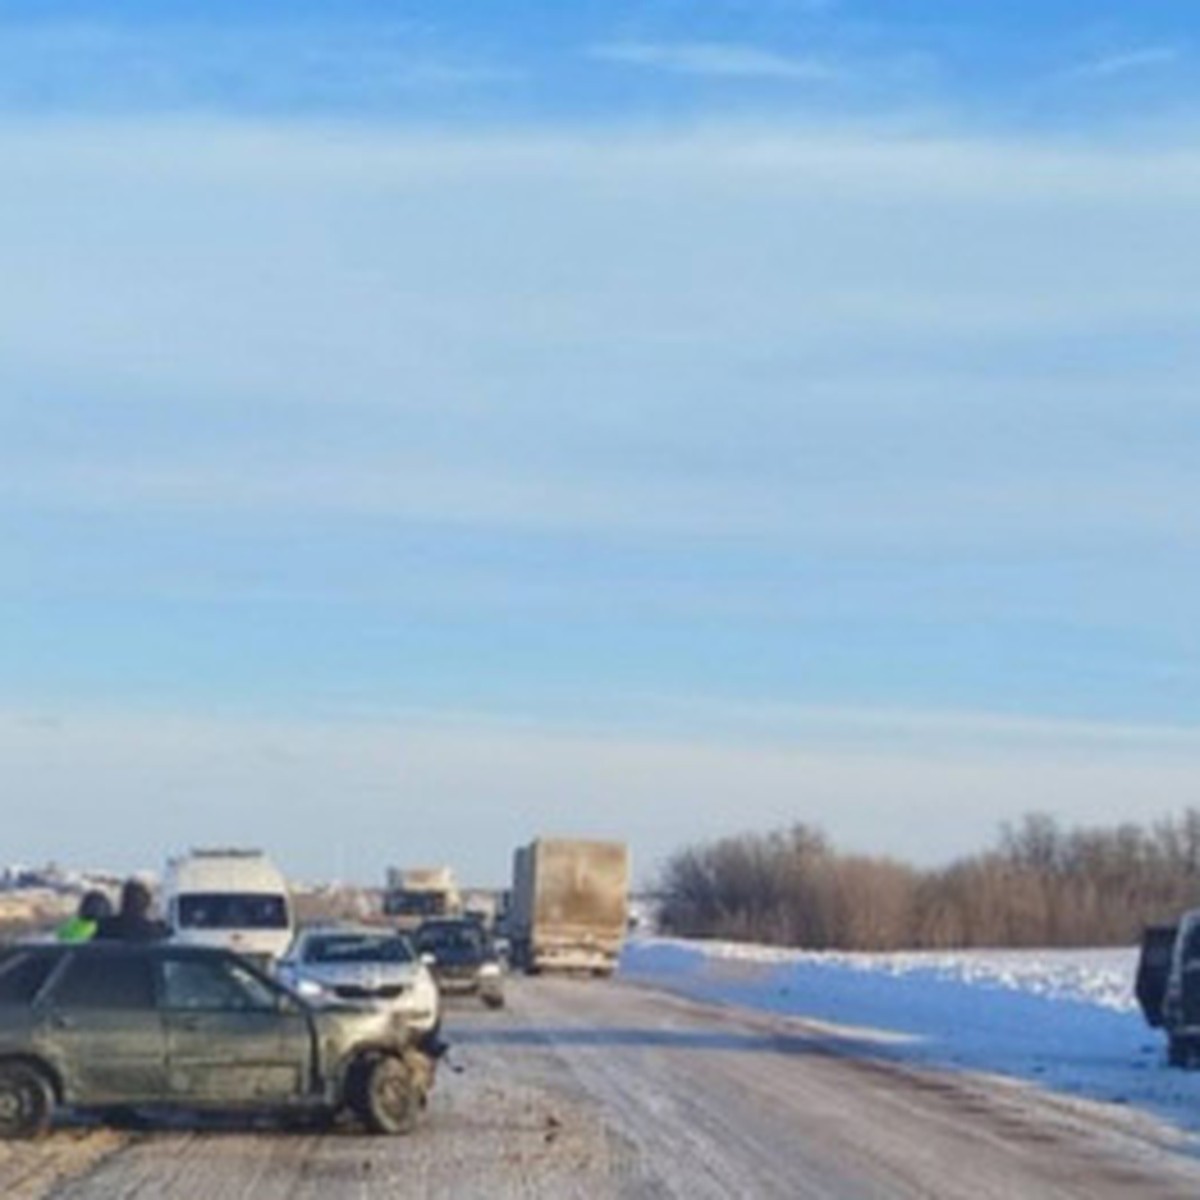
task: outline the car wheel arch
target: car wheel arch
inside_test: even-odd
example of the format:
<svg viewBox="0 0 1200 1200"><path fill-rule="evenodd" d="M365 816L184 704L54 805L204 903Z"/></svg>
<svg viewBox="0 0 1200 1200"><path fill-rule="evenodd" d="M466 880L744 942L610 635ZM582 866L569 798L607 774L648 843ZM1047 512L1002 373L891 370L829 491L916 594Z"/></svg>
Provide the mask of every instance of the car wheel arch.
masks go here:
<svg viewBox="0 0 1200 1200"><path fill-rule="evenodd" d="M63 1104L66 1098L63 1078L60 1072L51 1061L39 1055L23 1052L21 1053L0 1053L0 1068L12 1066L24 1067L40 1074L50 1086L52 1095L56 1104Z"/></svg>
<svg viewBox="0 0 1200 1200"><path fill-rule="evenodd" d="M402 1058L404 1049L394 1043L384 1042L368 1042L356 1045L347 1054L338 1067L337 1076L341 1084L341 1092L345 1094L359 1074L370 1067L371 1063L380 1057L389 1056Z"/></svg>

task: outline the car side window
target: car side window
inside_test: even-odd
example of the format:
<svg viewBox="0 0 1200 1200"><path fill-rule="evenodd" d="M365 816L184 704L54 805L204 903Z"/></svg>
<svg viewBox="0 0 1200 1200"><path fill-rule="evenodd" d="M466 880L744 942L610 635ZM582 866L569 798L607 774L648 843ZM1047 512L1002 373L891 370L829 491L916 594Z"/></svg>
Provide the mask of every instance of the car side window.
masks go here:
<svg viewBox="0 0 1200 1200"><path fill-rule="evenodd" d="M50 999L55 1006L71 1008L108 1009L150 1009L155 1007L153 979L149 961L145 956L133 954L74 955L54 984Z"/></svg>
<svg viewBox="0 0 1200 1200"><path fill-rule="evenodd" d="M1187 929L1182 955L1182 961L1185 966L1191 966L1200 956L1200 922Z"/></svg>
<svg viewBox="0 0 1200 1200"><path fill-rule="evenodd" d="M58 960L50 954L19 951L0 961L0 1004L27 1004L31 1002L46 980L52 968Z"/></svg>
<svg viewBox="0 0 1200 1200"><path fill-rule="evenodd" d="M260 1011L276 1007L275 993L251 973L231 962L181 958L165 960L163 964L164 1006L170 1009L225 1011Z"/></svg>

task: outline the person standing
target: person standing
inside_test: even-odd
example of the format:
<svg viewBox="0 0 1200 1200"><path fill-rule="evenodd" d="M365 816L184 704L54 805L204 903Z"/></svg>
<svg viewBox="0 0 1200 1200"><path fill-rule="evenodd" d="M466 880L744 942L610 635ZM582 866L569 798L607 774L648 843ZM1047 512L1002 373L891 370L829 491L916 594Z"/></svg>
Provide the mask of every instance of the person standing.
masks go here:
<svg viewBox="0 0 1200 1200"><path fill-rule="evenodd" d="M56 931L56 936L59 941L75 943L89 941L95 936L100 922L112 916L112 906L107 895L98 889L93 889L86 892L82 897L76 914L60 925Z"/></svg>
<svg viewBox="0 0 1200 1200"><path fill-rule="evenodd" d="M123 884L120 907L117 913L99 922L94 937L105 940L144 941L160 940L169 936L169 928L166 923L151 916L152 896L146 884L137 878L130 878Z"/></svg>

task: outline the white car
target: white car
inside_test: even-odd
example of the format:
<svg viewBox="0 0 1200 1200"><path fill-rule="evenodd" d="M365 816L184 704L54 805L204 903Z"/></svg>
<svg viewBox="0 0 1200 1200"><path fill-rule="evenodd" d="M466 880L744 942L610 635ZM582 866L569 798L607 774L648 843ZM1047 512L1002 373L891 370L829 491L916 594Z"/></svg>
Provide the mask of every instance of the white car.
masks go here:
<svg viewBox="0 0 1200 1200"><path fill-rule="evenodd" d="M312 1004L357 1002L393 1012L419 1033L435 1032L440 1025L440 999L437 984L427 966L421 961L407 937L392 930L366 926L335 925L302 930L276 969L280 980Z"/></svg>

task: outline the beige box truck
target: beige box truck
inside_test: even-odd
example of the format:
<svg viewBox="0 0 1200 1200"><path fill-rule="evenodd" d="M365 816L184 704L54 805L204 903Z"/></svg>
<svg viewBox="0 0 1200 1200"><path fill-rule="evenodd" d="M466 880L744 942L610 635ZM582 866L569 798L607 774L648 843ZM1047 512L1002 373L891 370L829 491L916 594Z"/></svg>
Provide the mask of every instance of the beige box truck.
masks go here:
<svg viewBox="0 0 1200 1200"><path fill-rule="evenodd" d="M627 845L617 842L541 838L514 851L513 882L507 926L510 939L510 953L514 965L531 973L558 970L606 975L613 973L623 944L628 918L629 860Z"/></svg>
<svg viewBox="0 0 1200 1200"><path fill-rule="evenodd" d="M423 920L457 915L461 914L461 899L452 869L447 866L429 867L389 868L387 872L386 887L383 899L383 912L402 930L415 930Z"/></svg>

